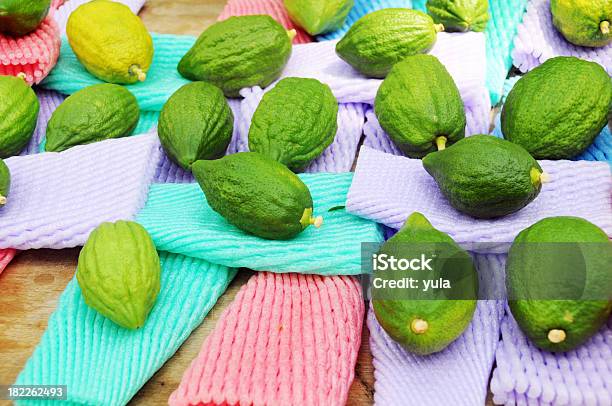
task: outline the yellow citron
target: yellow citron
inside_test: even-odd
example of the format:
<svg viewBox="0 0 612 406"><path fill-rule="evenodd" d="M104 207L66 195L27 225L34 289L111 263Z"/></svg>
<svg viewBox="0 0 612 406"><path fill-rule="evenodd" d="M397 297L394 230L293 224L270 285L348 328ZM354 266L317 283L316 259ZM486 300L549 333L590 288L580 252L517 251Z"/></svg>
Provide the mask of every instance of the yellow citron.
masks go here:
<svg viewBox="0 0 612 406"><path fill-rule="evenodd" d="M90 73L100 79L109 83L128 84L145 80L153 58L153 44L151 36L138 16L132 13L128 7L122 4L107 0L95 0L78 7L69 17L66 32L70 46L79 60Z"/></svg>

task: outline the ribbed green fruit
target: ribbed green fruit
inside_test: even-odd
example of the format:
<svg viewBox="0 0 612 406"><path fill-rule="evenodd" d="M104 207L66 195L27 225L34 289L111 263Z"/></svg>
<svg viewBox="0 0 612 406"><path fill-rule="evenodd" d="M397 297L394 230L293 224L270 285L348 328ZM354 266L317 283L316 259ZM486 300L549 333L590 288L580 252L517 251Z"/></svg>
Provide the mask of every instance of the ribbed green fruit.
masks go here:
<svg viewBox="0 0 612 406"><path fill-rule="evenodd" d="M291 40L296 32L287 32L281 25L268 15L253 15L249 16L231 17L226 20L213 24L201 34L194 45L184 56L178 64L178 70L181 75L188 79L196 81L207 81L221 88L227 97L238 97L240 89L255 86L266 87L279 77L291 54Z"/></svg>
<svg viewBox="0 0 612 406"><path fill-rule="evenodd" d="M546 178L539 164L526 150L519 146L499 138L487 135L475 135L464 139L447 149L429 154L423 160L423 166L436 181L442 192L454 208L476 218L495 218L513 213L523 208L537 197Z"/></svg>
<svg viewBox="0 0 612 406"><path fill-rule="evenodd" d="M521 330L540 348L550 351L569 351L579 346L590 338L606 323L612 311L612 244L605 232L585 219L573 217L553 217L544 219L524 230L516 237L509 252L506 268L506 284L509 297L509 307Z"/></svg>
<svg viewBox="0 0 612 406"><path fill-rule="evenodd" d="M54 112L49 121L46 132L45 150L51 152L60 152L78 145L84 145L109 139L125 137L131 135L136 127L140 116L139 106L135 97L123 86L112 84L97 84L85 88L68 97Z"/></svg>
<svg viewBox="0 0 612 406"><path fill-rule="evenodd" d="M279 163L255 152L246 152L230 155L214 161L201 160L194 163L192 170L205 195L209 205L230 223L242 230L265 239L283 240L293 238L311 225L320 226L323 219L313 217L313 201L309 190L299 177Z"/></svg>
<svg viewBox="0 0 612 406"><path fill-rule="evenodd" d="M380 124L401 151L410 157L420 158L445 146L451 145L465 136L466 119L463 102L458 89L452 77L436 57L428 55L414 55L395 65L380 87L375 100L375 111Z"/></svg>
<svg viewBox="0 0 612 406"><path fill-rule="evenodd" d="M20 153L24 147L28 144L36 127L39 110L39 101L34 92L24 80L18 77L8 76L0 76L0 120L0 158L6 158Z"/></svg>
<svg viewBox="0 0 612 406"><path fill-rule="evenodd" d="M386 292L378 298L379 292L373 291L373 308L376 318L385 331L405 349L419 355L426 355L441 351L459 337L470 323L475 310L478 290L478 277L469 254L456 244L450 236L434 228L428 220L421 213L412 213L400 231L382 246L378 255L392 256L398 260L412 260L423 256L432 260L431 270L410 270L410 277L419 281L419 289L407 290L396 298L392 292ZM453 281L450 289L439 289L423 292L425 280L434 281L441 277ZM403 277L408 276L405 272L397 275ZM379 273L395 272L390 269Z"/></svg>
<svg viewBox="0 0 612 406"><path fill-rule="evenodd" d="M287 10L291 20L295 22L312 36L321 34L339 29L343 25L346 18L351 9L354 5L354 0L284 0L285 7Z"/></svg>
<svg viewBox="0 0 612 406"><path fill-rule="evenodd" d="M24 36L37 28L47 15L49 11L51 0L0 0L0 31L14 37Z"/></svg>
<svg viewBox="0 0 612 406"><path fill-rule="evenodd" d="M489 18L488 9L488 0L428 0L426 6L428 12L436 23L443 24L447 31L458 31L463 32L472 31L481 32L485 30Z"/></svg>
<svg viewBox="0 0 612 406"><path fill-rule="evenodd" d="M312 161L318 157L333 141L337 131L337 124L338 102L328 86L314 79L298 78L287 78L278 82L274 88L265 94L253 116L249 133L249 149L254 152L258 152L285 165L293 170L302 170Z"/></svg>
<svg viewBox="0 0 612 406"><path fill-rule="evenodd" d="M576 45L588 47L604 47L612 42L612 0L551 0L551 12L553 16L553 24L568 41Z"/></svg>
<svg viewBox="0 0 612 406"><path fill-rule="evenodd" d="M504 105L501 116L502 131L506 139L523 147L537 159L570 159L586 150L605 126L612 103L612 81L601 65L573 57L557 57L550 59L521 78L510 92Z"/></svg>
<svg viewBox="0 0 612 406"><path fill-rule="evenodd" d="M86 304L117 324L125 328L134 329L142 327L155 303L160 289L160 280L161 268L158 254L149 233L140 224L130 221L119 221L115 223L103 223L91 233L79 256L76 277Z"/></svg>
<svg viewBox="0 0 612 406"><path fill-rule="evenodd" d="M337 44L336 49L337 55L364 75L376 78L384 78L395 64L409 56L426 52L432 48L435 43L438 31L443 31L444 26L434 24L432 18L426 14L416 10L396 8L389 8L370 13L355 22L343 38Z"/></svg>
<svg viewBox="0 0 612 406"><path fill-rule="evenodd" d="M158 134L163 147L169 157L184 169L191 170L191 166L195 161L203 159L215 159L221 157L227 149L232 137L234 116L221 90L214 85L204 82L195 82L183 86L171 96L162 109L159 120Z"/></svg>
<svg viewBox="0 0 612 406"><path fill-rule="evenodd" d="M8 167L4 161L0 158L0 207L5 205L7 203L7 199L9 195L11 183L11 178L10 171Z"/></svg>

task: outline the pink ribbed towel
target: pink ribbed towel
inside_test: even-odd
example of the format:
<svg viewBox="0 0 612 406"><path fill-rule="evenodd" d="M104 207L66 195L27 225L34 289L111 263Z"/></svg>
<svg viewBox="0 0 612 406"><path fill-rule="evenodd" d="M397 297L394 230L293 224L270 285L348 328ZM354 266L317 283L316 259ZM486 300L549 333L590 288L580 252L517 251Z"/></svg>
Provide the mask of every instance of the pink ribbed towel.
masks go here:
<svg viewBox="0 0 612 406"><path fill-rule="evenodd" d="M38 84L44 79L55 65L58 59L61 42L58 25L50 14L35 31L22 37L16 38L0 34L0 75L10 75L15 76L21 73L25 73L26 77L26 81L30 84Z"/></svg>
<svg viewBox="0 0 612 406"><path fill-rule="evenodd" d="M313 40L308 34L292 22L285 8L282 0L229 0L226 5L218 20L224 20L232 16L238 16L258 14L267 14L271 16L288 30L295 29L297 34L293 41L296 44L312 42Z"/></svg>
<svg viewBox="0 0 612 406"><path fill-rule="evenodd" d="M8 248L10 249L1 249L0 252L0 274L1 274L11 261L16 254L18 252L14 249Z"/></svg>
<svg viewBox="0 0 612 406"><path fill-rule="evenodd" d="M360 343L364 311L364 304L358 280L352 277L326 277L313 275L279 274L261 272L253 276L237 295L204 343L200 353L185 373L180 385L169 399L170 406L181 406L207 404L276 405L344 405L354 376L354 370Z"/></svg>

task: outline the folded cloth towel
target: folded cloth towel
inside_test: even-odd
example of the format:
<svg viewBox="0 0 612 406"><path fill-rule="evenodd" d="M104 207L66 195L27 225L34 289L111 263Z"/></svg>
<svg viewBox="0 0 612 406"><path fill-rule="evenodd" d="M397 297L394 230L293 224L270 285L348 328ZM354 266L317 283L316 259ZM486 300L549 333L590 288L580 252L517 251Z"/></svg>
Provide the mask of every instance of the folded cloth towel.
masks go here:
<svg viewBox="0 0 612 406"><path fill-rule="evenodd" d="M612 320L612 319L586 343L574 350L563 353L553 353L541 350L534 346L520 330L508 309L501 325L502 340L499 344L496 354L496 367L491 378L491 391L496 404L517 405L612 405Z"/></svg>
<svg viewBox="0 0 612 406"><path fill-rule="evenodd" d="M319 229L310 227L293 239L285 241L265 240L245 233L228 223L208 206L203 193L197 184L155 184L151 186L146 206L138 215L136 220L144 226L151 235L158 249L204 259L212 263L235 267L245 267L257 270L266 270L282 273L290 272L332 275L353 275L361 273L361 242L382 242L382 231L375 223L361 219L342 210L327 211L345 204L347 193L353 174L305 174L300 176L309 188L313 197L315 214L324 216L324 225Z"/></svg>
<svg viewBox="0 0 612 406"><path fill-rule="evenodd" d="M599 161L608 163L612 168L612 135L610 127L605 127L601 133L587 149L587 150L574 158L574 160ZM491 135L501 138L504 138L501 126L501 117L499 113L495 119L495 125ZM507 80L505 84L506 94L508 94L512 88L521 77L518 75Z"/></svg>
<svg viewBox="0 0 612 406"><path fill-rule="evenodd" d="M370 306L367 323L370 333L370 343L375 371L374 402L379 405L422 405L427 406L450 405L485 405L488 381L499 339L499 327L504 305L502 300L483 300L478 303L472 322L461 336L443 351L427 356L419 356L406 351L383 331ZM481 278L490 273L495 274L503 280L505 261L505 255L475 255L475 262Z"/></svg>
<svg viewBox="0 0 612 406"><path fill-rule="evenodd" d="M355 22L365 15L377 10L388 8L412 8L412 0L355 0L353 8L350 11L342 27L335 31L317 36L317 40L321 41L328 40L339 39L344 36Z"/></svg>
<svg viewBox="0 0 612 406"><path fill-rule="evenodd" d="M17 251L9 248L10 249L0 249L0 274L1 274L11 261L14 257L16 255Z"/></svg>
<svg viewBox="0 0 612 406"><path fill-rule="evenodd" d="M77 8L82 5L91 1L92 0L70 0L65 2L62 6L58 8L54 15L54 17L58 24L62 36L66 34L66 25L69 17L72 12ZM129 7L134 14L138 14L142 7L144 6L145 0L113 0L115 1L124 4Z"/></svg>
<svg viewBox="0 0 612 406"><path fill-rule="evenodd" d="M283 0L229 0L226 5L218 20L224 20L232 16L238 16L262 14L267 14L271 16L288 30L295 29L297 34L293 40L293 43L296 44L312 42L312 38L303 30L298 26L292 22L283 3Z"/></svg>
<svg viewBox="0 0 612 406"><path fill-rule="evenodd" d="M11 194L7 204L0 211L0 248L30 249L35 248L63 248L81 245L85 242L90 231L102 222L133 218L146 201L148 189L158 162L158 140L153 135L110 140L84 146L77 146L61 153L50 153L10 158L5 161L12 174Z"/></svg>
<svg viewBox="0 0 612 406"><path fill-rule="evenodd" d="M182 406L206 404L301 405L344 405L354 376L354 368L360 344L364 305L359 282L351 277L327 277L291 274L280 275L262 272L250 279L227 309L203 345L200 353L185 373L179 387L171 396L169 402L170 406Z"/></svg>
<svg viewBox="0 0 612 406"><path fill-rule="evenodd" d="M434 180L424 169L420 160L399 157L377 151L367 147L361 147L352 185L348 194L347 205L348 212L382 223L398 230L412 212L421 212L439 229L451 235L457 242L466 246L473 243L499 243L500 252L505 252L508 245L520 231L545 217L566 215L582 217L600 226L612 237L612 177L609 166L605 163L581 161L540 161L541 166L550 176L550 182L545 184L539 196L530 204L519 212L497 219L488 220L474 219L453 209L440 191ZM488 246L486 252L498 252L494 246Z"/></svg>
<svg viewBox="0 0 612 406"><path fill-rule="evenodd" d="M591 48L576 46L568 42L556 29L553 25L550 9L550 0L531 0L523 21L518 30L518 34L515 40L515 48L512 54L514 64L523 72L529 71L551 58L558 56L573 56L599 63L612 75L612 44L602 48Z"/></svg>
<svg viewBox="0 0 612 406"><path fill-rule="evenodd" d="M0 75L9 75L16 76L19 74L26 74L25 80L31 85L39 83L46 77L57 62L60 49L60 36L58 27L52 16L49 14L36 30L22 37L15 38L0 33Z"/></svg>
<svg viewBox="0 0 612 406"><path fill-rule="evenodd" d="M365 120L363 104L348 103L339 105L338 118L338 131L333 143L325 150L321 156L311 163L305 172L350 172L357 152L357 148L362 134ZM228 153L248 151L248 133L253 115L263 97L264 91L258 87L243 89L241 94L244 98L241 105L241 119L236 125L238 131L234 134L239 138L232 140Z"/></svg>
<svg viewBox="0 0 612 406"><path fill-rule="evenodd" d="M85 304L77 281L73 278L60 298L57 310L50 317L47 329L38 346L17 379L16 385L67 385L67 400L72 404L105 405L124 405L140 388L174 353L189 335L201 322L231 281L236 272L234 269L213 265L202 260L161 252L161 289L156 302L143 328L136 330L129 330L120 327ZM47 404L40 401L24 402L16 404Z"/></svg>

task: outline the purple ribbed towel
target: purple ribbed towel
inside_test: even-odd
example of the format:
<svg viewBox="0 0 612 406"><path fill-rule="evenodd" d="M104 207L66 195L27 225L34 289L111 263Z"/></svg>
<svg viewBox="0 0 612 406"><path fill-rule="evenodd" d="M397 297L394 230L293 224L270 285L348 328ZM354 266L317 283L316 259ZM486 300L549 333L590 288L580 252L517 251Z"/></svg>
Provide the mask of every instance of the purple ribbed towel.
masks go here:
<svg viewBox="0 0 612 406"><path fill-rule="evenodd" d="M520 231L545 217L567 215L582 217L599 226L612 236L612 177L607 163L580 161L541 161L542 168L550 175L550 182L545 184L539 196L523 210L508 216L491 220L476 220L453 209L441 193L436 183L423 168L421 161L387 154L362 146L360 153L353 182L348 195L347 208L349 212L378 222L398 230L409 215L416 211L423 213L435 227L449 234L460 244L481 243L510 243ZM487 252L505 252L506 244L500 244L499 251L487 246Z"/></svg>
<svg viewBox="0 0 612 406"><path fill-rule="evenodd" d="M600 63L612 76L612 44L602 48L591 48L576 46L570 43L557 31L552 22L552 16L550 10L550 0L532 0L528 6L526 14L518 30L518 34L515 40L515 47L512 54L514 64L523 72L530 71L552 57L561 56L573 56Z"/></svg>
<svg viewBox="0 0 612 406"><path fill-rule="evenodd" d="M496 366L491 381L491 388L495 403L509 405L600 405L605 406L612 405L612 319L594 336L589 341L573 351L556 354L538 349L528 340L520 330L509 310L506 310L506 314L501 324L502 339L496 353Z"/></svg>
<svg viewBox="0 0 612 406"><path fill-rule="evenodd" d="M0 248L34 249L43 247L58 249L83 245L90 231L102 222L133 218L144 205L150 184L159 160L158 152L159 144L155 136L140 136L104 141L88 145L75 147L60 153L47 153L9 158L5 161L12 173L12 185L10 198L6 206L0 209Z"/></svg>
<svg viewBox="0 0 612 406"><path fill-rule="evenodd" d="M370 307L367 323L370 331L370 343L375 371L374 404L389 406L418 405L428 406L449 405L463 405L468 406L483 405L486 399L489 376L499 338L499 330L500 320L503 314L503 300L484 300L479 302L472 321L464 333L446 349L438 353L427 356L420 356L407 352L390 338L378 323ZM475 255L475 262L481 279L493 275L503 281L505 255Z"/></svg>
<svg viewBox="0 0 612 406"><path fill-rule="evenodd" d="M30 141L26 147L21 153L21 155L29 155L39 153L39 145L44 138L46 133L47 124L52 114L59 105L65 100L66 96L54 91L37 88L36 93L39 99L40 107L36 129Z"/></svg>

